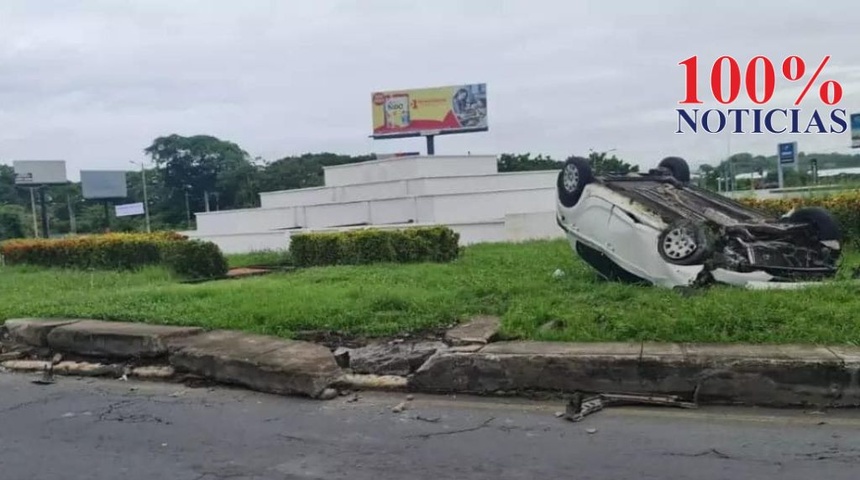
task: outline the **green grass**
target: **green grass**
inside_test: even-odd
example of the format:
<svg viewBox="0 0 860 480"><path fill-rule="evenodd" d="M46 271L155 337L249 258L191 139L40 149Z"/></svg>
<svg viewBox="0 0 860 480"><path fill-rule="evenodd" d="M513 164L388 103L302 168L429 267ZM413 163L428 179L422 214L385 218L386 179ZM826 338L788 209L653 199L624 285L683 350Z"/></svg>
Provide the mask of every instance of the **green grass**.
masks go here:
<svg viewBox="0 0 860 480"><path fill-rule="evenodd" d="M229 268L233 268L262 265L284 265L288 263L288 255L283 251L278 251L271 250L267 251L260 251L244 254L235 254L227 255Z"/></svg>
<svg viewBox="0 0 860 480"><path fill-rule="evenodd" d="M860 344L860 288L853 282L841 281L829 286L797 291L750 291L720 286L688 298L669 290L604 282L578 260L563 240L515 245L487 244L468 248L461 259L451 264L386 265L317 268L244 279L197 284L179 284L165 271L154 267L137 273L94 273L15 267L0 268L0 319L35 316L68 316L237 329L289 337L298 331L323 330L358 335L381 336L439 328L474 314L494 314L502 316L505 337L546 340L591 341L651 340L658 341ZM561 327L547 332L539 328L553 319ZM567 274L557 280L552 274L558 267ZM852 253L847 264L856 265L860 257Z"/></svg>

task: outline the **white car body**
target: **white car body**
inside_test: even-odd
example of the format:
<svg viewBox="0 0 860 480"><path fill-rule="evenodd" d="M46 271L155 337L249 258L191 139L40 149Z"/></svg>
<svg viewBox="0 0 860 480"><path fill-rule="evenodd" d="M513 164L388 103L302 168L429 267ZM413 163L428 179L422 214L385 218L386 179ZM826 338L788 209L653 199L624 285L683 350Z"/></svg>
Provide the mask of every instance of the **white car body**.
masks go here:
<svg viewBox="0 0 860 480"><path fill-rule="evenodd" d="M822 282L779 281L772 275L763 270L739 271L723 268L712 268L707 271L704 263L683 265L667 261L658 251L658 244L661 234L671 226L657 213L630 197L610 188L600 181L594 181L583 186L578 201L572 206L565 206L558 195L556 199L558 225L565 231L572 249L577 252L577 242L600 253L625 272L656 286L671 288L696 286L705 274L715 282L751 288L775 288L792 289L818 284ZM719 212L717 208L704 208L703 216L719 222L731 224L734 220Z"/></svg>

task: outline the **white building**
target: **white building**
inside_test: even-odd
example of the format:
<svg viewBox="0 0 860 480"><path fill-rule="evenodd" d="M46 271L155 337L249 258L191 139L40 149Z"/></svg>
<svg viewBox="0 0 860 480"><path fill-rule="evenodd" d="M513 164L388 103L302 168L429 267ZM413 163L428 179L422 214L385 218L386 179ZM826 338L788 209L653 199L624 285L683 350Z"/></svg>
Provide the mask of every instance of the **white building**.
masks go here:
<svg viewBox="0 0 860 480"><path fill-rule="evenodd" d="M318 187L260 193L261 208L196 213L197 230L182 232L190 237L215 242L226 254L288 248L291 235L302 232L340 230L355 228L401 228L415 226L446 225L459 233L461 245L483 242L515 241L563 237L563 233L555 221L555 188L558 171L498 173L496 156L413 156L389 158L353 164L324 167L324 186Z"/></svg>

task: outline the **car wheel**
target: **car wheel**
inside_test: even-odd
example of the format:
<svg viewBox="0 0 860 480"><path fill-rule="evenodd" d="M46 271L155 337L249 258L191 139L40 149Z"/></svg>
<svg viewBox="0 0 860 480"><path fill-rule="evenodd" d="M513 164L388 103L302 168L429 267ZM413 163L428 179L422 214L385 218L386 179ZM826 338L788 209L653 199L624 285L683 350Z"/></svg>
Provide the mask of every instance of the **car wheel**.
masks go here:
<svg viewBox="0 0 860 480"><path fill-rule="evenodd" d="M836 220L826 209L818 207L804 207L796 210L781 218L781 221L789 223L800 223L811 224L815 230L819 241L838 254L841 250L843 236L840 225Z"/></svg>
<svg viewBox="0 0 860 480"><path fill-rule="evenodd" d="M666 157L659 163L658 168L666 170L669 174L681 183L689 183L691 179L690 169L688 163L683 159L679 157Z"/></svg>
<svg viewBox="0 0 860 480"><path fill-rule="evenodd" d="M590 165L586 159L579 157L572 157L567 160L559 173L557 181L557 187L558 197L561 204L568 208L574 206L579 200L584 190L585 186L593 181L593 174Z"/></svg>
<svg viewBox="0 0 860 480"><path fill-rule="evenodd" d="M670 263L681 265L690 265L701 263L708 255L711 249L708 235L704 226L699 223L687 220L683 220L672 224L662 232L658 238L658 252L663 259Z"/></svg>

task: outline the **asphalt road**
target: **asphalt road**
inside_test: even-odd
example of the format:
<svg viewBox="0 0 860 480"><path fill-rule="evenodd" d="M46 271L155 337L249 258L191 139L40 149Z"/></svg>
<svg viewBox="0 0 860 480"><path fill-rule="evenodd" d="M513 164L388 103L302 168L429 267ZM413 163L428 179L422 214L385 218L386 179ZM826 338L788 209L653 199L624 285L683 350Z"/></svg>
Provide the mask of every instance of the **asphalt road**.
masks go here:
<svg viewBox="0 0 860 480"><path fill-rule="evenodd" d="M856 479L860 470L860 416L857 411L820 413L732 409L677 410L620 408L602 411L577 424L554 417L560 404L442 397L417 396L402 413L393 413L391 408L405 399L401 394L365 394L353 403L346 396L326 402L272 396L225 388L190 388L180 385L60 377L50 386L30 383L35 376L0 372L0 477L4 480L114 480L387 479L603 479L608 480L661 478L684 479Z"/></svg>

